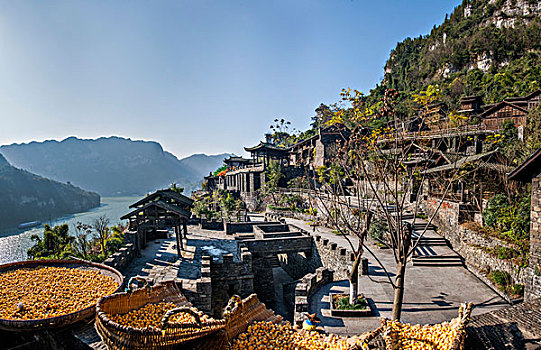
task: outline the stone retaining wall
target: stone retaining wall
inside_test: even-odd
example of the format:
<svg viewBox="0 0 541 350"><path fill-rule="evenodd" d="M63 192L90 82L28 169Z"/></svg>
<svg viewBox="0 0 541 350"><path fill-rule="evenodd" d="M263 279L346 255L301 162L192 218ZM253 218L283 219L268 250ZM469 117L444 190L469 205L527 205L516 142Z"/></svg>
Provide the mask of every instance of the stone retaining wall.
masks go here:
<svg viewBox="0 0 541 350"><path fill-rule="evenodd" d="M114 268L120 271L126 268L136 255L136 251L134 243L129 241L124 244L122 248L120 248L118 252L114 253L103 262L106 265Z"/></svg>
<svg viewBox="0 0 541 350"><path fill-rule="evenodd" d="M215 220L209 221L205 219L201 219L200 224L199 224L201 229L212 230L218 230L220 231L224 229L224 226L223 221L213 221Z"/></svg>
<svg viewBox="0 0 541 350"><path fill-rule="evenodd" d="M299 325L305 320L304 312L308 312L310 298L318 289L327 284L332 282L334 278L334 274L332 270L326 268L320 267L313 273L305 275L295 287L294 322Z"/></svg>

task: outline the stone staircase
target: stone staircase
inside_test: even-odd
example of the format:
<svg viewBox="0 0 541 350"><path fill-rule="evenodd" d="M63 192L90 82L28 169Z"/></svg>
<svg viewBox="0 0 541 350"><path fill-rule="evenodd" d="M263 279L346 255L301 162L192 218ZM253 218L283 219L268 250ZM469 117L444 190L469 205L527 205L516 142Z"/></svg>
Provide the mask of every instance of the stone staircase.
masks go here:
<svg viewBox="0 0 541 350"><path fill-rule="evenodd" d="M452 250L447 240L436 232L437 227L432 224L428 224L424 219L415 219L415 223L413 225L413 242L417 242L419 238L419 243L414 252L412 259L413 266L447 267L464 265L464 261L462 257ZM409 218L404 221L412 223L413 221L413 217ZM419 237L423 234L421 238Z"/></svg>
<svg viewBox="0 0 541 350"><path fill-rule="evenodd" d="M271 257L269 257L270 263L272 268L282 267L281 266L279 260L276 254Z"/></svg>

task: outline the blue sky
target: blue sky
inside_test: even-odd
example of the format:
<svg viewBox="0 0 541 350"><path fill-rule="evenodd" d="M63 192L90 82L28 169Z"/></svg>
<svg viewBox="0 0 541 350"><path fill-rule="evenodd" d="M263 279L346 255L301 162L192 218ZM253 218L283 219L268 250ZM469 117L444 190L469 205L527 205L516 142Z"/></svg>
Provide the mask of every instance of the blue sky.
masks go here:
<svg viewBox="0 0 541 350"><path fill-rule="evenodd" d="M287 0L99 1L18 1L0 1L0 144L65 138L71 136L86 138L115 135L160 142L165 149L180 157L196 153L242 152L242 147L257 143L276 116L286 118L298 129L306 129L319 103L337 103L341 88L350 87L366 92L382 79L385 61L397 41L426 34L459 4L459 0Z"/></svg>

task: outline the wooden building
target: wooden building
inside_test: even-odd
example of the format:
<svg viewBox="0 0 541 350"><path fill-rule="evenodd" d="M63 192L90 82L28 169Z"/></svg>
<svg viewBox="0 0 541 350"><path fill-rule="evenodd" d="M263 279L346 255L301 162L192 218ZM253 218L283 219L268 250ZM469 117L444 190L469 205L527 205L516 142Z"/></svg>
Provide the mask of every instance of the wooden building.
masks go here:
<svg viewBox="0 0 541 350"><path fill-rule="evenodd" d="M262 164L267 167L273 160L279 163L283 166L287 165L288 153L288 149L281 147L265 142L261 142L257 145L252 147L245 147L244 149L251 154L252 159L254 165L258 164Z"/></svg>
<svg viewBox="0 0 541 350"><path fill-rule="evenodd" d="M521 128L526 127L528 110L505 100L492 106L486 110L480 115L482 119L482 125L488 130L498 131L502 129L502 126L505 121L511 120L516 128Z"/></svg>
<svg viewBox="0 0 541 350"><path fill-rule="evenodd" d="M130 205L133 210L121 217L121 220L129 220L129 231L136 233L137 238L136 243L138 251L143 248L148 240L154 238L167 235L168 229L173 228L175 232L177 241L177 249L179 256L183 247L183 234L187 235L187 222L191 216L191 208L193 204L193 200L185 196L170 189L159 190Z"/></svg>
<svg viewBox="0 0 541 350"><path fill-rule="evenodd" d="M482 96L478 95L472 96L465 96L460 99L460 108L457 112L466 116L471 117L477 115L481 113L483 109L483 101Z"/></svg>
<svg viewBox="0 0 541 350"><path fill-rule="evenodd" d="M541 90L537 90L525 96L506 98L502 102L491 105L484 106L484 111L479 115L482 119L482 125L487 129L497 131L501 130L503 123L508 120L511 120L519 131L519 137L522 138L524 128L528 122L528 112L540 105Z"/></svg>
<svg viewBox="0 0 541 350"><path fill-rule="evenodd" d="M336 125L328 126L324 128L319 128L316 135L290 146L288 149L289 164L302 167L310 169L316 169L322 166L328 166L335 155L340 144L347 142L349 136L349 132L341 123Z"/></svg>

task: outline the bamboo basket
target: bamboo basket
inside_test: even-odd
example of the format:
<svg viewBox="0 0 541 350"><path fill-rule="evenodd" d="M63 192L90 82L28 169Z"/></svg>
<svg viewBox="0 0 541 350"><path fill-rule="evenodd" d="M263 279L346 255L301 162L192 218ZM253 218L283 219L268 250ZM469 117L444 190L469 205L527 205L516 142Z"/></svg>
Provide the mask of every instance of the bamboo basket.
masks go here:
<svg viewBox="0 0 541 350"><path fill-rule="evenodd" d="M53 267L60 267L87 270L95 270L102 274L113 278L118 284L117 292L121 289L124 281L122 274L114 268L101 264L78 259L72 260L30 260L11 263L0 265L0 274L11 271L24 268ZM59 316L41 319L31 320L18 320L0 319L0 329L10 331L38 331L66 326L75 322L92 318L95 313L95 304L75 312Z"/></svg>
<svg viewBox="0 0 541 350"><path fill-rule="evenodd" d="M169 281L149 288L147 283L143 288L116 294L98 300L95 327L105 345L111 350L143 350L158 349L162 350L176 348L192 340L204 337L225 328L226 320L201 320L198 315L188 309L191 305L178 289L173 281ZM168 311L162 320L162 329L126 327L110 320L108 315L125 313L142 307L148 303L169 302L176 304L178 308ZM195 317L196 322L188 323L169 323L168 320L174 313L186 312Z"/></svg>
<svg viewBox="0 0 541 350"><path fill-rule="evenodd" d="M441 342L437 344L431 344L421 340L415 339L408 339L416 343L414 348L430 350L440 350L444 349L451 350L463 350L466 336L465 329L470 319L473 303L462 304L459 309L459 316L449 322L452 329L456 331L454 338L449 338L445 343ZM355 345L351 347L351 350L355 350L368 349L368 344L380 335L383 335L386 350L397 350L402 349L398 340L404 335L392 328L393 321L386 319L381 319L382 326L371 332L366 333L356 339ZM432 326L423 326L425 331L430 332ZM400 326L405 324L398 323Z"/></svg>
<svg viewBox="0 0 541 350"><path fill-rule="evenodd" d="M225 329L194 341L187 343L183 349L198 350L225 350L229 349L229 344L231 340L247 330L248 326L253 323L259 321L265 321L279 324L285 322L281 316L276 314L271 310L266 308L265 304L259 301L256 294L253 294L243 300L238 296L233 296L224 310L224 319L226 323Z"/></svg>

